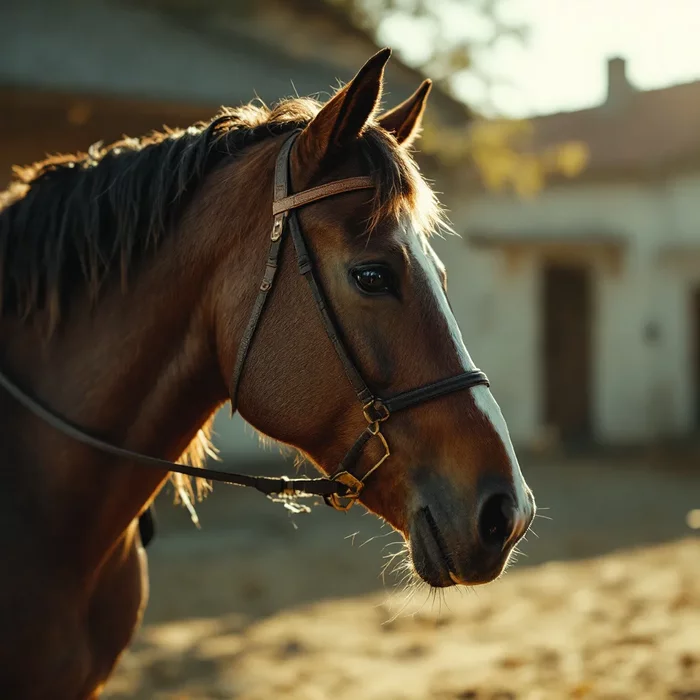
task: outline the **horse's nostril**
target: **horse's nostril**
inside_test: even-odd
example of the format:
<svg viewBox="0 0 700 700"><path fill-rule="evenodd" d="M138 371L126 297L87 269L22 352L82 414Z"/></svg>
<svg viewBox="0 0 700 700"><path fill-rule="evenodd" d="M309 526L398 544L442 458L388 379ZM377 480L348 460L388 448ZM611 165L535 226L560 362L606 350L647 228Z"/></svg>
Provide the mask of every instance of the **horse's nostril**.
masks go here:
<svg viewBox="0 0 700 700"><path fill-rule="evenodd" d="M502 549L513 533L515 522L515 503L507 493L490 496L484 504L479 515L478 525L480 538L486 547Z"/></svg>

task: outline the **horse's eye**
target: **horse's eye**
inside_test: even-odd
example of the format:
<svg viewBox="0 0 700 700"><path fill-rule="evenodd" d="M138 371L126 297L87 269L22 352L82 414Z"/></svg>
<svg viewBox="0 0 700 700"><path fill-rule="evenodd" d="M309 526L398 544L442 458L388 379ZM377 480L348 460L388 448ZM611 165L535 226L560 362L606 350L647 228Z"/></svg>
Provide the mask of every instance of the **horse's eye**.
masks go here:
<svg viewBox="0 0 700 700"><path fill-rule="evenodd" d="M394 280L392 272L387 266L378 264L373 264L354 268L351 273L358 287L364 292L370 294L384 294L394 292Z"/></svg>

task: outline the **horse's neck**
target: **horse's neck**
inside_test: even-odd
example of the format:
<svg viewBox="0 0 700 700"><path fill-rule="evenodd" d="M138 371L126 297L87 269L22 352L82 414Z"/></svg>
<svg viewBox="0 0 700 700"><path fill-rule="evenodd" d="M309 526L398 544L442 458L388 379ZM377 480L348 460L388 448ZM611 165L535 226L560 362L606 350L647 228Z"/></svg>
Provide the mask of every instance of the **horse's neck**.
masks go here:
<svg viewBox="0 0 700 700"><path fill-rule="evenodd" d="M55 412L92 433L128 449L176 460L225 395L213 348L208 310L202 300L207 272L192 272L205 264L200 260L186 259L172 250L162 252L133 282L128 292L122 294L115 283L92 313L86 305L74 305L45 348L29 328L7 321L0 322L0 368ZM2 443L12 444L12 463L2 467L12 469L16 500L37 509L36 521L46 523L57 547L69 542L86 567L95 566L163 483L167 472L122 463L76 443L37 420L0 391Z"/></svg>

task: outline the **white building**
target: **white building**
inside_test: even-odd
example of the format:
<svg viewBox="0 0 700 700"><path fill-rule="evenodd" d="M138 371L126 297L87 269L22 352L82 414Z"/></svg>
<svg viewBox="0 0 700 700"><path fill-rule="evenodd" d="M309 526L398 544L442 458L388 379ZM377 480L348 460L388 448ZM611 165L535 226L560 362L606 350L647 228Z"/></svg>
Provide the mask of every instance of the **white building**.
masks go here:
<svg viewBox="0 0 700 700"><path fill-rule="evenodd" d="M516 443L534 447L552 433L567 440L619 445L690 436L700 424L700 111L700 81L642 93L628 83L622 58L608 63L609 86L607 101L596 108L535 118L536 140L540 146L567 140L584 140L590 149L590 162L583 175L571 180L555 180L532 202L466 185L467 174L451 186L469 194L459 199L452 188L448 203L463 240L446 242L439 247L450 273L450 294L468 347L477 364L488 373Z"/></svg>

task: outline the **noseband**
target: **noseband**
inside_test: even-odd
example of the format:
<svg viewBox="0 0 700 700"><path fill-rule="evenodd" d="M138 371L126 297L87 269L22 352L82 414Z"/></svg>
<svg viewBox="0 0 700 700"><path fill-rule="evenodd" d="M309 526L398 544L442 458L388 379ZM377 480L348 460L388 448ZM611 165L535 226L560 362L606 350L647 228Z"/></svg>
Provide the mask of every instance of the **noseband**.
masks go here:
<svg viewBox="0 0 700 700"><path fill-rule="evenodd" d="M239 387L247 358L270 292L273 288L286 232L290 233L296 253L299 273L306 279L326 332L354 389L367 425L338 466L327 478L299 479L253 476L195 467L141 454L111 444L89 434L51 411L26 393L0 371L0 385L21 404L44 422L76 441L117 457L144 465L196 477L254 488L267 495L299 496L304 495L321 495L327 504L339 510L348 510L358 498L367 480L392 454L380 426L396 412L478 385L489 385L486 375L479 370L472 370L385 398L375 395L366 384L342 339L319 281L298 220L297 211L302 206L347 192L375 188L370 176L351 177L288 195L290 175L290 152L300 131L295 131L285 141L277 157L274 179L273 221L266 267L249 321L240 344L230 386L232 411L236 409ZM373 437L377 439L383 451L381 458L363 474L356 471L365 447Z"/></svg>

